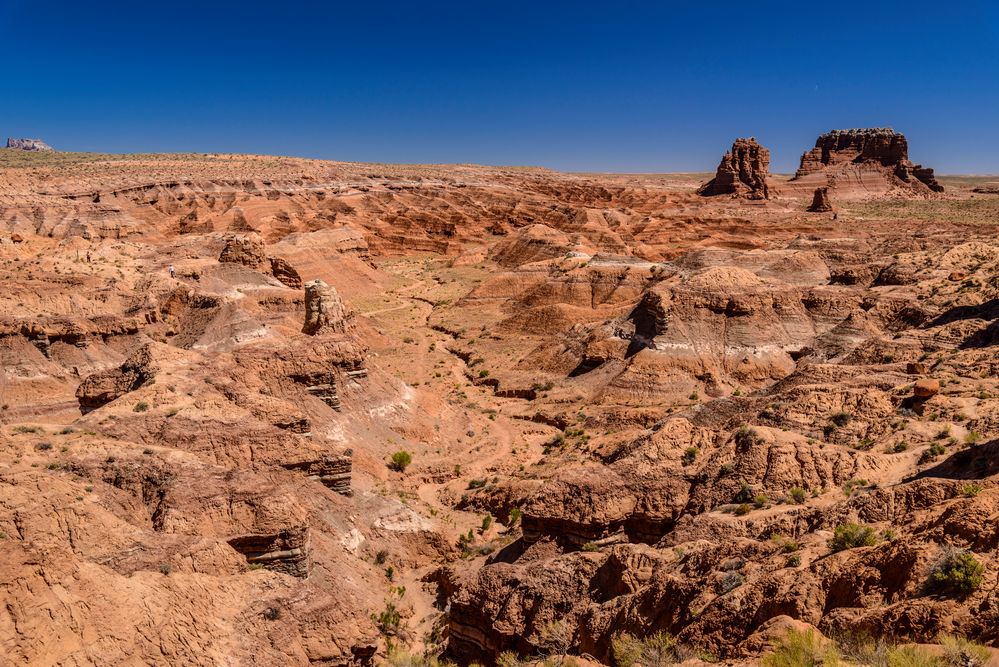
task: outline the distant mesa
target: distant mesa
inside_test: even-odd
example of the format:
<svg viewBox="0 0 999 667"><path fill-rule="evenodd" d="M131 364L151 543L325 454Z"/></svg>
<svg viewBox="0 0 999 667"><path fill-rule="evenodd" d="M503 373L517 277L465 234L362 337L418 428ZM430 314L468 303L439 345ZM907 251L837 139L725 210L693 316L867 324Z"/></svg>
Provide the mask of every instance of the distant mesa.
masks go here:
<svg viewBox="0 0 999 667"><path fill-rule="evenodd" d="M730 151L724 155L716 171L715 177L698 190L698 194L705 196L732 195L754 200L769 199L770 191L767 180L770 157L769 150L761 145L753 138L740 138L735 140Z"/></svg>
<svg viewBox="0 0 999 667"><path fill-rule="evenodd" d="M53 148L43 141L39 139L17 138L8 138L6 148L27 151L45 151L54 152Z"/></svg>
<svg viewBox="0 0 999 667"><path fill-rule="evenodd" d="M889 128L865 128L861 129L834 130L819 137L813 148L802 155L799 168L789 183L813 187L826 184L836 190L855 190L867 193L885 192L895 188L907 188L917 193L942 192L944 188L936 181L933 170L909 161L907 141L904 135Z"/></svg>

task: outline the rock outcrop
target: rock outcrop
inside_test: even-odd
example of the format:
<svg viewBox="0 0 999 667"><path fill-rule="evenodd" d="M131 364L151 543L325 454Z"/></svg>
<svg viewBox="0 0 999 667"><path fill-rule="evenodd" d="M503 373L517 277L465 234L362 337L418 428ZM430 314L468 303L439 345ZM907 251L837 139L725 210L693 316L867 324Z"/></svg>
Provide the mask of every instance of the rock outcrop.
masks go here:
<svg viewBox="0 0 999 667"><path fill-rule="evenodd" d="M829 187L819 187L815 189L812 202L808 208L808 212L829 212L833 209L829 196Z"/></svg>
<svg viewBox="0 0 999 667"><path fill-rule="evenodd" d="M295 268L287 261L278 257L270 257L266 255L265 244L256 234L236 235L228 237L218 259L219 263L236 263L272 276L285 285L293 289L301 289L302 285L301 277Z"/></svg>
<svg viewBox="0 0 999 667"><path fill-rule="evenodd" d="M740 138L735 140L730 151L724 155L717 169L715 177L698 191L702 196L733 195L756 200L769 198L770 193L767 181L770 156L769 150L762 146L753 138Z"/></svg>
<svg viewBox="0 0 999 667"><path fill-rule="evenodd" d="M810 182L808 176L824 175L833 188L849 185L853 178L867 190L872 190L879 176L883 179L885 188L908 187L919 192L943 192L943 187L935 178L932 169L916 164L909 160L906 136L889 128L867 128L863 129L835 130L822 135L816 140L815 147L802 155L799 168L791 182Z"/></svg>
<svg viewBox="0 0 999 667"><path fill-rule="evenodd" d="M316 279L305 284L305 306L306 310L305 321L302 331L309 335L315 335L321 332L346 333L348 329L348 312L344 303L335 289L323 281Z"/></svg>
<svg viewBox="0 0 999 667"><path fill-rule="evenodd" d="M52 147L40 139L19 138L8 138L6 146L8 149L12 149L28 151L55 151Z"/></svg>

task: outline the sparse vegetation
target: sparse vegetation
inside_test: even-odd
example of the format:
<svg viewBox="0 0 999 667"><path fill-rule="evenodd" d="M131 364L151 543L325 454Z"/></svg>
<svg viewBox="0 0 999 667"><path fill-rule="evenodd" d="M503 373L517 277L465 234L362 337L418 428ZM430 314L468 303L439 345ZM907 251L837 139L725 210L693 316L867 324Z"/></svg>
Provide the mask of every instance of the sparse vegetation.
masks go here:
<svg viewBox="0 0 999 667"><path fill-rule="evenodd" d="M838 667L841 663L840 654L835 644L826 640L812 630L791 630L775 644L772 651L761 658L761 667Z"/></svg>
<svg viewBox="0 0 999 667"><path fill-rule="evenodd" d="M984 580L984 568L972 553L964 550L947 547L933 568L931 575L931 581L934 587L940 590L960 594L967 594L979 588Z"/></svg>
<svg viewBox="0 0 999 667"><path fill-rule="evenodd" d="M407 451L403 450L399 450L392 454L389 466L392 470L399 472L405 472L406 468L412 463L412 455Z"/></svg>
<svg viewBox="0 0 999 667"><path fill-rule="evenodd" d="M149 409L149 405L144 401L138 401L133 407L133 412L140 413L145 412Z"/></svg>
<svg viewBox="0 0 999 667"><path fill-rule="evenodd" d="M628 633L623 633L616 635L612 638L612 653L615 667L632 667L636 665L643 667L664 667L678 662L680 657L676 640L670 634L660 631L648 636L643 639L639 639Z"/></svg>
<svg viewBox="0 0 999 667"><path fill-rule="evenodd" d="M874 529L869 526L853 523L845 523L837 526L834 531L834 535L829 542L829 547L836 552L848 549L867 546L872 546L877 543L877 535Z"/></svg>

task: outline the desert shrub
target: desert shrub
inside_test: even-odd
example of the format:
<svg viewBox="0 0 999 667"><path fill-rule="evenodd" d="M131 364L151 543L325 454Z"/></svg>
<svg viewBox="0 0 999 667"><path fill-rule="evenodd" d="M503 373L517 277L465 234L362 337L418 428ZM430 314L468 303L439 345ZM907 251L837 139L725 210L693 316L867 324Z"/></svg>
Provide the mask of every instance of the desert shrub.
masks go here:
<svg viewBox="0 0 999 667"><path fill-rule="evenodd" d="M830 417L830 421L838 427L844 427L850 422L852 415L846 412L839 412L834 414Z"/></svg>
<svg viewBox="0 0 999 667"><path fill-rule="evenodd" d="M968 483L961 486L959 491L962 496L970 498L977 496L981 492L983 488L980 484L974 483Z"/></svg>
<svg viewBox="0 0 999 667"><path fill-rule="evenodd" d="M867 479L855 479L857 478L846 481L842 487L845 495L850 496L858 489L868 485Z"/></svg>
<svg viewBox="0 0 999 667"><path fill-rule="evenodd" d="M35 449L38 451L48 451L52 449L53 445L48 442L41 442L35 445Z"/></svg>
<svg viewBox="0 0 999 667"><path fill-rule="evenodd" d="M786 561L785 566L789 568L795 568L801 566L801 556L798 554L793 554L788 557Z"/></svg>
<svg viewBox="0 0 999 667"><path fill-rule="evenodd" d="M493 519L491 515L487 515L483 517L479 530L480 534L484 534L491 527Z"/></svg>
<svg viewBox="0 0 999 667"><path fill-rule="evenodd" d="M752 428L744 424L736 431L735 438L736 444L741 448L747 448L757 444L761 441L759 434Z"/></svg>
<svg viewBox="0 0 999 667"><path fill-rule="evenodd" d="M769 498L764 494L758 494L753 498L753 502L756 508L760 509L766 507L769 502Z"/></svg>
<svg viewBox="0 0 999 667"><path fill-rule="evenodd" d="M133 406L133 411L139 413L147 411L149 407L147 403L143 401L140 401Z"/></svg>
<svg viewBox="0 0 999 667"><path fill-rule="evenodd" d="M638 664L644 667L663 667L676 663L679 659L677 641L669 634L661 631L648 636L643 640L626 633L618 634L612 638L612 649L614 664L618 667L631 667Z"/></svg>
<svg viewBox="0 0 999 667"><path fill-rule="evenodd" d="M406 468L412 463L412 457L410 453L404 450L400 450L392 454L389 466L392 469L399 472L404 472Z"/></svg>
<svg viewBox="0 0 999 667"><path fill-rule="evenodd" d="M789 489L788 495L792 502L796 504L803 504L806 499L806 490L800 486L796 486Z"/></svg>
<svg viewBox="0 0 999 667"><path fill-rule="evenodd" d="M747 503L742 503L737 506L733 511L738 516L743 516L747 514L751 511L752 507Z"/></svg>
<svg viewBox="0 0 999 667"><path fill-rule="evenodd" d="M971 552L959 549L947 548L934 566L930 577L933 585L938 589L963 594L969 593L980 587L984 579L984 568Z"/></svg>
<svg viewBox="0 0 999 667"><path fill-rule="evenodd" d="M797 541L792 538L781 535L775 535L771 537L771 541L784 553L792 553L799 550L801 546Z"/></svg>
<svg viewBox="0 0 999 667"><path fill-rule="evenodd" d="M688 399L692 401L696 401L699 400L699 395L696 391L691 393L688 397Z"/></svg>
<svg viewBox="0 0 999 667"><path fill-rule="evenodd" d="M829 542L829 547L836 552L857 547L870 546L876 544L877 540L876 532L869 526L852 523L845 523L839 525L835 528L834 535Z"/></svg>
<svg viewBox="0 0 999 667"><path fill-rule="evenodd" d="M281 616L281 612L279 608L273 607L269 607L264 610L263 615L265 619L273 621L274 620L278 620Z"/></svg>
<svg viewBox="0 0 999 667"><path fill-rule="evenodd" d="M799 631L791 630L773 646L773 651L761 658L761 667L837 667L840 663L839 650L830 642L825 642L822 637L812 630Z"/></svg>
<svg viewBox="0 0 999 667"><path fill-rule="evenodd" d="M383 565L387 560L388 554L387 550L383 549L377 552L374 560L375 564L379 565Z"/></svg>
<svg viewBox="0 0 999 667"><path fill-rule="evenodd" d="M585 542L581 547L582 552L596 552L600 550L600 546L593 542Z"/></svg>
<svg viewBox="0 0 999 667"><path fill-rule="evenodd" d="M169 563L164 563L159 566L159 570L161 574L165 575L169 575L172 571L172 567Z"/></svg>
<svg viewBox="0 0 999 667"><path fill-rule="evenodd" d="M924 451L919 460L920 463L923 463L934 460L946 452L946 447L942 444L938 442L934 442L928 449Z"/></svg>
<svg viewBox="0 0 999 667"><path fill-rule="evenodd" d="M977 431L970 431L965 435L964 440L965 444L970 445L968 446L974 445L978 442L981 436Z"/></svg>
<svg viewBox="0 0 999 667"><path fill-rule="evenodd" d="M725 573L717 582L715 587L718 594L725 594L744 584L744 577L738 572L733 570Z"/></svg>
<svg viewBox="0 0 999 667"><path fill-rule="evenodd" d="M961 637L946 635L940 635L939 640L943 653L944 663L951 667L982 667L990 662L991 651L984 646Z"/></svg>
<svg viewBox="0 0 999 667"><path fill-rule="evenodd" d="M384 634L395 634L398 630L401 623L401 615L392 601L386 601L385 605L385 609L377 614L372 614L371 618L379 629Z"/></svg>
<svg viewBox="0 0 999 667"><path fill-rule="evenodd" d="M685 451L682 457L682 461L683 465L688 465L693 464L700 450L695 446L689 446Z"/></svg>
<svg viewBox="0 0 999 667"><path fill-rule="evenodd" d="M891 451L894 453L900 453L906 451L908 448L908 443L904 441L899 441L892 446Z"/></svg>
<svg viewBox="0 0 999 667"><path fill-rule="evenodd" d="M513 526L517 524L521 519L522 513L520 509L515 507L509 511L508 526Z"/></svg>
<svg viewBox="0 0 999 667"><path fill-rule="evenodd" d="M889 667L940 667L940 659L931 654L924 648L914 645L905 645L889 648L885 657L885 664Z"/></svg>

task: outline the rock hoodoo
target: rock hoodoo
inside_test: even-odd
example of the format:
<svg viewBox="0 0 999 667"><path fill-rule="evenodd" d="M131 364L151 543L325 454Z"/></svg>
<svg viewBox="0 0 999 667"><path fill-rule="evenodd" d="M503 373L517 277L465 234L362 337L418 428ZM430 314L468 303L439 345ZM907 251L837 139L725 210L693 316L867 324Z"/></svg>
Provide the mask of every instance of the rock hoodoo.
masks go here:
<svg viewBox="0 0 999 667"><path fill-rule="evenodd" d="M27 151L55 151L52 147L40 139L17 138L8 138L6 148Z"/></svg>
<svg viewBox="0 0 999 667"><path fill-rule="evenodd" d="M336 290L323 281L317 279L305 283L305 299L306 315L302 332L311 335L326 331L337 333L344 333L348 330L347 318L348 314L346 307Z"/></svg>
<svg viewBox="0 0 999 667"><path fill-rule="evenodd" d="M732 195L744 197L748 199L769 199L769 187L767 182L770 157L769 150L761 145L753 138L740 138L735 140L730 151L723 156L713 179L700 188L698 192L701 196Z"/></svg>
<svg viewBox="0 0 999 667"><path fill-rule="evenodd" d="M815 189L812 202L808 209L809 212L829 212L833 209L829 196L829 187L819 187Z"/></svg>
<svg viewBox="0 0 999 667"><path fill-rule="evenodd" d="M887 188L908 186L918 191L942 192L943 188L934 177L933 170L914 163L908 159L908 147L906 137L890 128L867 128L863 129L834 130L822 135L816 140L815 147L802 155L800 166L791 182L806 180L808 176L825 175L833 187L839 187L841 180L858 180L868 191L879 176L886 181Z"/></svg>

